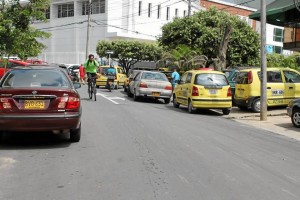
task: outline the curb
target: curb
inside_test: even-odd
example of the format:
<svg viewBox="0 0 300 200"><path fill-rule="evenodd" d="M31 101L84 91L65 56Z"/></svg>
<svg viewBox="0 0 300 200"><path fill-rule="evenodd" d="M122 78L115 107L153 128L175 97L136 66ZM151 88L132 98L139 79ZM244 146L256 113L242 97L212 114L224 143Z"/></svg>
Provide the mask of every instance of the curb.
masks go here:
<svg viewBox="0 0 300 200"><path fill-rule="evenodd" d="M244 119L249 118L260 117L260 114L255 114L253 115L249 115L239 116L235 116L225 117L228 119ZM274 114L270 113L272 114L267 114L267 116L285 116L289 114L285 113L278 113Z"/></svg>

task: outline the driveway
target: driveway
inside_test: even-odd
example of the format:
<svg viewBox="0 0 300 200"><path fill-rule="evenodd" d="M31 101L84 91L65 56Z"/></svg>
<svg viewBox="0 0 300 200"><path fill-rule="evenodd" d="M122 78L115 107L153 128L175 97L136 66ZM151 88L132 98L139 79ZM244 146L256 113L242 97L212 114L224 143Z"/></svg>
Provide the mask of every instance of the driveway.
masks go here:
<svg viewBox="0 0 300 200"><path fill-rule="evenodd" d="M289 137L300 141L300 135L299 131L300 129L294 127L289 116L288 117L286 109L285 107L273 108L269 108L267 112L267 121L260 121L260 113L254 113L249 110L241 110L237 107L233 107L231 113L228 115L224 115L224 118L232 119L233 120L263 129L268 130L275 133Z"/></svg>

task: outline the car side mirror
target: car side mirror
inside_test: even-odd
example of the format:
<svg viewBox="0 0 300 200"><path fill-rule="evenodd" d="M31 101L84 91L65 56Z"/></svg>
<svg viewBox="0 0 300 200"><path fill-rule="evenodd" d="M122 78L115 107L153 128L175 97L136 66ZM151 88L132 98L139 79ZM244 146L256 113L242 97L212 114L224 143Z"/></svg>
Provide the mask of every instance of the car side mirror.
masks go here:
<svg viewBox="0 0 300 200"><path fill-rule="evenodd" d="M75 88L76 89L77 89L81 88L81 84L77 82L73 82L73 84Z"/></svg>

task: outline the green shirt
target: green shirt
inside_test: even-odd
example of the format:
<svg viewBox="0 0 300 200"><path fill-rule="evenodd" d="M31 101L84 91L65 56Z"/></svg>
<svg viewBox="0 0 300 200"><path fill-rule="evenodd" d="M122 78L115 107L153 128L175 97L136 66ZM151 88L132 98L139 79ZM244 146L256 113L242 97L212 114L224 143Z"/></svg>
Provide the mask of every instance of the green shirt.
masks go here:
<svg viewBox="0 0 300 200"><path fill-rule="evenodd" d="M86 72L92 73L96 73L97 71L97 69L99 66L98 62L94 60L94 61L87 62L90 60L88 60L84 63L84 67L86 70Z"/></svg>

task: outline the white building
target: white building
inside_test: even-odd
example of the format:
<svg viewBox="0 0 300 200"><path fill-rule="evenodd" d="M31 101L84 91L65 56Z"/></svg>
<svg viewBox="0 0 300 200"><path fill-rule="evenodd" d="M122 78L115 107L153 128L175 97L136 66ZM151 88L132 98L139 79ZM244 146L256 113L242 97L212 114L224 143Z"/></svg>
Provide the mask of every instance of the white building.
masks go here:
<svg viewBox="0 0 300 200"><path fill-rule="evenodd" d="M180 0L102 0L92 0L92 11L90 27L89 42L89 53L96 54L96 44L100 40L135 39L147 41L155 41L157 36L161 35L161 27L165 24L171 21L175 17L182 17L188 15L188 2ZM39 57L40 58L50 63L54 62L61 63L82 63L85 59L86 53L88 7L89 3L85 0L51 0L51 5L46 14L49 22L37 22L33 25L38 29L48 32L52 34L50 38L42 41L47 47ZM200 5L192 2L191 13L200 10Z"/></svg>

